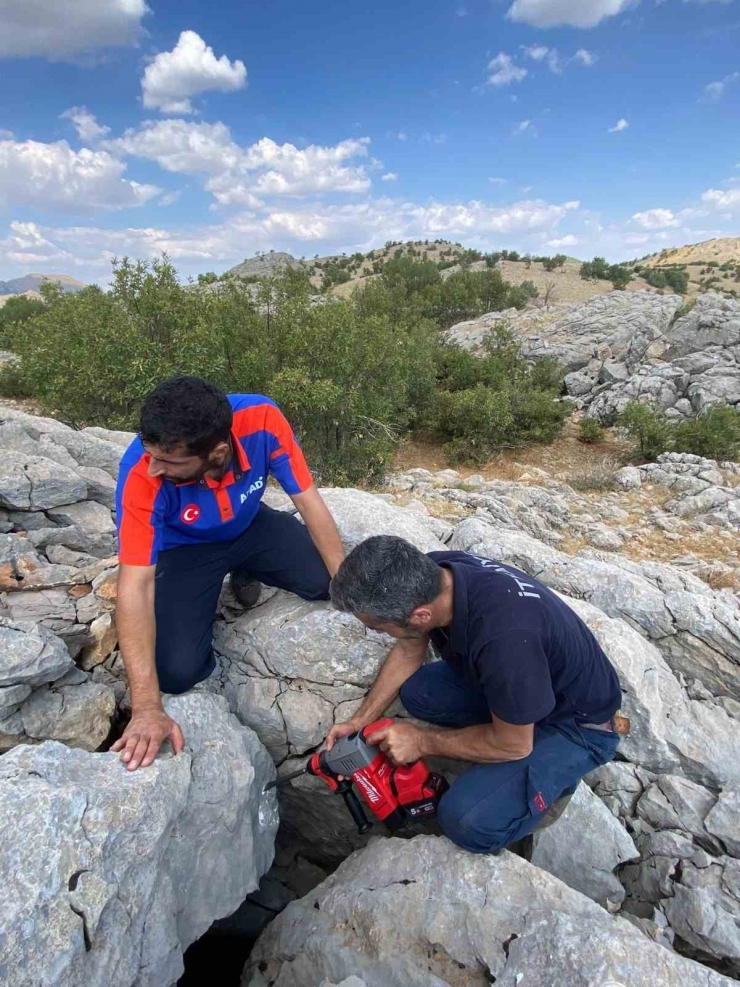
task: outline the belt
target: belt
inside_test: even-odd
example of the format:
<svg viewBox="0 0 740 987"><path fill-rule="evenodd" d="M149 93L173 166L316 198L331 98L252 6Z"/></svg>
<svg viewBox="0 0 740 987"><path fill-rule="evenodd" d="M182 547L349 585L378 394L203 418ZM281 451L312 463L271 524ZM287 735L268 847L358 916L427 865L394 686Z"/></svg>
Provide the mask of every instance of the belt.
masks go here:
<svg viewBox="0 0 740 987"><path fill-rule="evenodd" d="M601 724L583 723L578 724L583 728L597 730L605 732L615 733L621 736L629 735L631 726L629 719L617 713L612 719Z"/></svg>

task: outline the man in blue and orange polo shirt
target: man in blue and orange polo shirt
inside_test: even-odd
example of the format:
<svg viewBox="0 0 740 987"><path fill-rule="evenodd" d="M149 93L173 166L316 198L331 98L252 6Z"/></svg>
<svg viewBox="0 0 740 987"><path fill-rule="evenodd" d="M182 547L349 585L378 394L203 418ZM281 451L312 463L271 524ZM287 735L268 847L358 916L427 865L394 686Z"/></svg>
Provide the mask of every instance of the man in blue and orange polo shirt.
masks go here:
<svg viewBox="0 0 740 987"><path fill-rule="evenodd" d="M139 434L122 458L117 493L120 573L118 587L117 628L131 693L132 718L121 739L113 746L130 770L151 764L164 740L170 740L177 753L184 747L180 727L163 711L161 692L182 693L209 676L215 667L212 645L212 624L224 577L230 572L237 592L250 579L288 590L310 600L328 598L329 582L345 556L336 526L314 484L301 450L286 419L271 399L255 394L224 395L217 387L197 377L178 377L162 383L148 395L142 408ZM306 526L289 514L270 509L260 502L270 473L292 499Z"/></svg>

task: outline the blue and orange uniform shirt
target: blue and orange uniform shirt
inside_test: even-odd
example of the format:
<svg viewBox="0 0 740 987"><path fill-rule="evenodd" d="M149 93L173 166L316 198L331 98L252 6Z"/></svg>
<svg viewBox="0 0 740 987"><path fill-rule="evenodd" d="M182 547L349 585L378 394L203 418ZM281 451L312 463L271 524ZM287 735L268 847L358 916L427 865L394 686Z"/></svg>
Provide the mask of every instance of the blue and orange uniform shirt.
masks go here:
<svg viewBox="0 0 740 987"><path fill-rule="evenodd" d="M119 551L119 562L128 565L154 566L159 552L181 546L214 541L230 541L240 536L252 522L259 508L269 474L273 474L287 494L296 495L308 489L313 481L301 449L288 422L272 400L260 394L237 394L227 396L234 411L231 436L234 457L231 467L219 482L205 476L199 480L181 483L147 475L150 458L138 437L130 444L121 461L116 498Z"/></svg>

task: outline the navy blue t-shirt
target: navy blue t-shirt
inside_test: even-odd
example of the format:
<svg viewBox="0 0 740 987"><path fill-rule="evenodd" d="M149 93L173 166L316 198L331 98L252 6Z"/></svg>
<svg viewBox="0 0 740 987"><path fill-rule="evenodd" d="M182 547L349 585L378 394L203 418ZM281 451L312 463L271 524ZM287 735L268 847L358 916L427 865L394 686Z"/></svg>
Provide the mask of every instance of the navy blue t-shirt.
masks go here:
<svg viewBox="0 0 740 987"><path fill-rule="evenodd" d="M508 565L466 552L429 552L429 558L451 571L454 581L453 622L448 628L432 631L432 643L439 655L465 679L480 684L492 713L507 723L518 725L575 717L585 722L602 723L610 719L621 705L621 693L617 673L587 626L570 607L539 581Z"/></svg>

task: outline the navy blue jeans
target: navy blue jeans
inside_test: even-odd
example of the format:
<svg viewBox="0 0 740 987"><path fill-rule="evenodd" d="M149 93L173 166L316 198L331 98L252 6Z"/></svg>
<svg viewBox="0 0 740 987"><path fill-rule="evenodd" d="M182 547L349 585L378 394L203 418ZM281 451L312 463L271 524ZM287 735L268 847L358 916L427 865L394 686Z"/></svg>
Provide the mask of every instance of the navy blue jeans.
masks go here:
<svg viewBox="0 0 740 987"><path fill-rule="evenodd" d="M329 594L329 574L305 527L292 515L274 510L262 504L253 522L243 534L232 541L183 546L162 552L158 556L155 580L156 666L162 692L180 694L212 674L216 664L212 651L213 621L224 578L228 573L244 568L255 579L265 584L290 591L307 600L327 599Z"/></svg>
<svg viewBox="0 0 740 987"><path fill-rule="evenodd" d="M474 765L463 772L453 783L440 802L438 820L446 835L459 846L471 852L489 853L500 849L530 833L553 802L591 770L613 759L619 739L617 734L580 727L573 719L535 727L533 751L526 759L510 762ZM445 727L462 727L491 722L491 715L480 686L464 681L446 662L440 661L422 667L404 683L399 695L407 711L416 718Z"/></svg>

